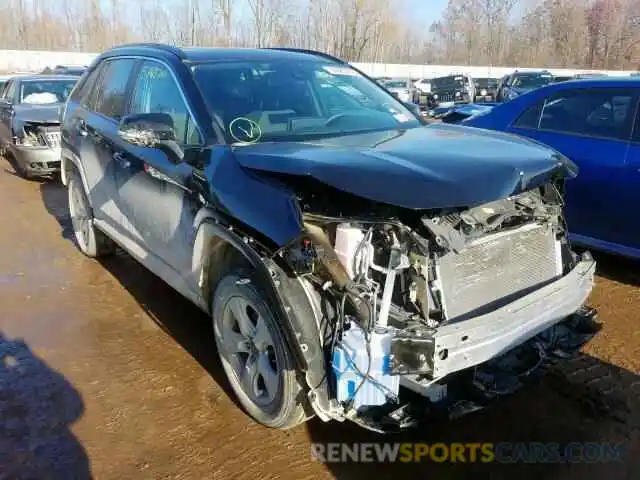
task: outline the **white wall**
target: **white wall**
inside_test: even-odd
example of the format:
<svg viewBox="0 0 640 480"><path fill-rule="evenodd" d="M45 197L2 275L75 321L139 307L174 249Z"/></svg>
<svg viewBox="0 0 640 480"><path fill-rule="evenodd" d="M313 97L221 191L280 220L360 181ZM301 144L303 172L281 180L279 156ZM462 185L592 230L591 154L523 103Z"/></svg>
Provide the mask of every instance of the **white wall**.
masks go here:
<svg viewBox="0 0 640 480"><path fill-rule="evenodd" d="M511 67L497 67L483 66L479 67L469 66L433 65L412 65L368 63L354 63L353 65L370 76L379 77L379 76L400 77L431 78L447 75L451 73L466 73L474 77L483 78L487 77L492 78L499 78L516 70L525 71L537 70L545 68L544 66L537 68L524 68L515 66ZM632 71L602 71L571 69L548 68L549 71L555 75L573 75L580 73L600 72L605 73L611 76L628 76Z"/></svg>
<svg viewBox="0 0 640 480"><path fill-rule="evenodd" d="M371 76L412 77L422 77L431 78L452 73L466 73L478 77L493 77L497 78L512 72L517 68L523 71L536 69L512 67L480 67L437 65L412 65L368 63L353 63L356 67ZM38 51L0 50L0 72L39 72L48 66L53 67L58 64L67 65L88 65L97 54L89 53ZM591 72L587 70L561 69L551 68L551 72L558 75L572 75L578 73ZM630 71L603 71L610 75L629 75Z"/></svg>
<svg viewBox="0 0 640 480"><path fill-rule="evenodd" d="M0 72L5 72L9 73L18 72L40 72L47 66L52 67L59 65L88 65L96 56L96 54L88 53L66 52L42 51L0 50Z"/></svg>

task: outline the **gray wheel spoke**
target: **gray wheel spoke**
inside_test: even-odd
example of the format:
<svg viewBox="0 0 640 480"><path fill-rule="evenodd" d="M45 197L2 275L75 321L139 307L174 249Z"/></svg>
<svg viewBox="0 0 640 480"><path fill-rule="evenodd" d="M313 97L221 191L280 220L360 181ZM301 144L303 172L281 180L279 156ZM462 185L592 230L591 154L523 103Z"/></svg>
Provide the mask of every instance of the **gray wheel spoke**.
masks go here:
<svg viewBox="0 0 640 480"><path fill-rule="evenodd" d="M253 340L258 350L263 351L269 346L273 346L273 342L270 333L266 324L262 316L259 316L256 325L254 329L254 335Z"/></svg>
<svg viewBox="0 0 640 480"><path fill-rule="evenodd" d="M235 297L230 300L229 305L238 324L242 336L246 338L253 338L255 329L247 313L247 304L245 300L239 297Z"/></svg>
<svg viewBox="0 0 640 480"><path fill-rule="evenodd" d="M232 380L234 388L240 390L247 399L260 408L270 405L278 396L280 389L280 373L277 366L274 338L268 324L270 318L264 317L260 314L262 310L255 306L253 301L241 294L237 294L230 297L225 303L224 309L220 318L214 322L214 331L225 370Z"/></svg>
<svg viewBox="0 0 640 480"><path fill-rule="evenodd" d="M258 372L262 378L266 389L266 393L269 399L269 400L273 399L278 391L279 383L278 373L273 368L266 352L260 354L257 363L257 368Z"/></svg>
<svg viewBox="0 0 640 480"><path fill-rule="evenodd" d="M244 366L244 369L242 373L241 382L244 389L253 399L254 401L258 400L261 394L258 388L258 369L256 360L254 356L249 356Z"/></svg>
<svg viewBox="0 0 640 480"><path fill-rule="evenodd" d="M225 348L229 354L244 353L250 353L250 348L247 339L242 336L241 334L234 331L230 328L226 327L223 336L223 340Z"/></svg>

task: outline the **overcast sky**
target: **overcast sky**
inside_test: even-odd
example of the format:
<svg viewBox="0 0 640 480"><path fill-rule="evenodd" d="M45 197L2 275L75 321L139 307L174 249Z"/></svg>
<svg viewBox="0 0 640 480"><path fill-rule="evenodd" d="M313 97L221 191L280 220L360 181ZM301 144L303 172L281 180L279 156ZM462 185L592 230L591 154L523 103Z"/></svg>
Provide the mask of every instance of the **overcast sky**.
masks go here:
<svg viewBox="0 0 640 480"><path fill-rule="evenodd" d="M419 26L418 24L422 24L427 28L435 21L440 19L444 10L447 6L448 0L403 0L406 5L404 14L405 18L412 20Z"/></svg>

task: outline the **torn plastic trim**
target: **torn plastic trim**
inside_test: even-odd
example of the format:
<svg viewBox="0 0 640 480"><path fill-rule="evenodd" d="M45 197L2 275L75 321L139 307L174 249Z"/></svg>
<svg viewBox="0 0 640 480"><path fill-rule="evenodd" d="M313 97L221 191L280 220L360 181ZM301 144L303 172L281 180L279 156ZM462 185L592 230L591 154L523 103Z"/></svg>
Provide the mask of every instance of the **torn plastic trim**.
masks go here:
<svg viewBox="0 0 640 480"><path fill-rule="evenodd" d="M596 262L589 253L585 253L575 267L563 277L491 313L456 323L443 325L435 330L433 334L434 341L433 374L434 378L439 378L483 363L513 348L568 317L582 307L593 287Z"/></svg>

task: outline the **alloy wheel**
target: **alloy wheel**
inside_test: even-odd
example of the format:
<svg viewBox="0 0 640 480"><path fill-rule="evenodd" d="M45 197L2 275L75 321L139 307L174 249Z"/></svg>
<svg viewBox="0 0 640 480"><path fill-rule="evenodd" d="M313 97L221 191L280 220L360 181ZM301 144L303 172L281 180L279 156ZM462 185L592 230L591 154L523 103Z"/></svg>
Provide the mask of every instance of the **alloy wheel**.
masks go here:
<svg viewBox="0 0 640 480"><path fill-rule="evenodd" d="M216 325L216 334L219 338L219 344L222 348L221 357L226 369L233 375L244 392L252 402L259 406L269 405L277 397L280 386L280 377L273 339L265 320L249 299L241 296L235 296L230 298L225 307L220 321L220 325Z"/></svg>

